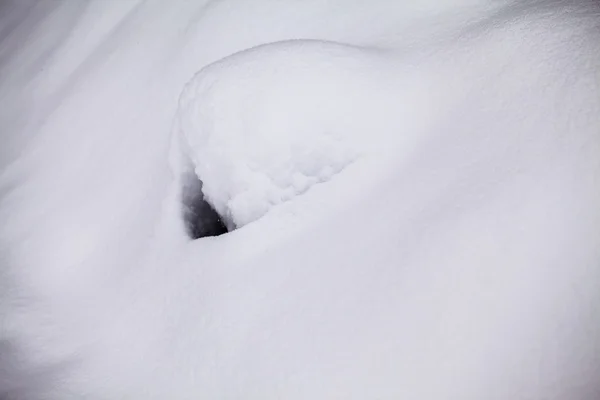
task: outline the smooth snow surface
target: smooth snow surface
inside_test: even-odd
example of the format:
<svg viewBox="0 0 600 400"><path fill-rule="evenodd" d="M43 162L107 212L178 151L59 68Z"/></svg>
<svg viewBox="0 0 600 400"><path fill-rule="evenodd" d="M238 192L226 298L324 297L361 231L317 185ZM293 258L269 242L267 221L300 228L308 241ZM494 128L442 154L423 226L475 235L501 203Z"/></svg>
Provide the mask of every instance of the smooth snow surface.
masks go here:
<svg viewBox="0 0 600 400"><path fill-rule="evenodd" d="M62 1L0 1L0 400L241 399L599 400L600 396L600 6L596 1L381 0ZM209 207L188 196L202 198L216 209L231 233L191 241L185 213Z"/></svg>

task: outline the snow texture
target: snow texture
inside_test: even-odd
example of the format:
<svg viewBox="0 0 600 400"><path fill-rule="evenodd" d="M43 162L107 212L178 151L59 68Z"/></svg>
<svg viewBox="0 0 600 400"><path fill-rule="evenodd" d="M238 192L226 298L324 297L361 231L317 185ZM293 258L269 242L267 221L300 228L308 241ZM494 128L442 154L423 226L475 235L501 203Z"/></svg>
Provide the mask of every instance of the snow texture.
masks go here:
<svg viewBox="0 0 600 400"><path fill-rule="evenodd" d="M42 1L1 0L0 4L0 400L241 399L597 400L600 396L600 8L597 1L386 0ZM225 231L220 218L231 232L219 236L195 238Z"/></svg>
<svg viewBox="0 0 600 400"><path fill-rule="evenodd" d="M398 120L406 117L406 95L398 95L398 85L394 81L397 73L411 76L400 68L393 74L384 57L376 52L329 42L297 40L266 45L227 57L204 68L186 86L179 103L177 132L199 179L203 182L203 194L231 226L241 227L265 214L271 207L294 198L319 183L327 182L350 165L370 156L382 155L376 147L389 146L411 134ZM407 83L402 89L409 91L411 85Z"/></svg>

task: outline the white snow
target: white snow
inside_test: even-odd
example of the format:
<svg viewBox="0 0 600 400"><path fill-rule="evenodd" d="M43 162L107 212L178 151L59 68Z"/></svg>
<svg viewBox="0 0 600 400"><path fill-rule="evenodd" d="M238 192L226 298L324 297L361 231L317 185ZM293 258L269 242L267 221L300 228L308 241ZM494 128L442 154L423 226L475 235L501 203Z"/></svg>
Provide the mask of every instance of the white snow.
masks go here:
<svg viewBox="0 0 600 400"><path fill-rule="evenodd" d="M203 190L207 199L231 226L241 227L265 214L272 206L291 200L316 184L326 182L349 166L371 157L380 157L393 146L395 156L408 152L407 148L415 141L414 112L422 106L425 91L415 92L419 77L389 57L374 51L327 42L297 40L266 45L233 55L204 68L186 86L179 103L177 132L183 149L204 185Z"/></svg>
<svg viewBox="0 0 600 400"><path fill-rule="evenodd" d="M0 381L0 399L438 399L595 400L600 398L600 79L600 8L594 0L518 2L482 0L367 1L349 0L286 2L271 0L42 2L7 0L0 3ZM202 192L233 230L226 235L189 240L182 219L181 190L191 169L203 181Z"/></svg>

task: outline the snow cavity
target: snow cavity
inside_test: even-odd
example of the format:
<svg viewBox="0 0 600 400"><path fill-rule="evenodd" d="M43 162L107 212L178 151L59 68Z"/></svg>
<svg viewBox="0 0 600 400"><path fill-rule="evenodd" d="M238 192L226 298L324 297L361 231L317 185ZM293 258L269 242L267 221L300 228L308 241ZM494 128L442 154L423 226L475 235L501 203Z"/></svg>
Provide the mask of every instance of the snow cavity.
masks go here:
<svg viewBox="0 0 600 400"><path fill-rule="evenodd" d="M181 196L183 207L183 215L185 227L188 234L191 239L196 239L209 236L218 236L228 232L227 228L218 214L210 204L206 200L202 192L202 183L192 171L183 177L183 184Z"/></svg>

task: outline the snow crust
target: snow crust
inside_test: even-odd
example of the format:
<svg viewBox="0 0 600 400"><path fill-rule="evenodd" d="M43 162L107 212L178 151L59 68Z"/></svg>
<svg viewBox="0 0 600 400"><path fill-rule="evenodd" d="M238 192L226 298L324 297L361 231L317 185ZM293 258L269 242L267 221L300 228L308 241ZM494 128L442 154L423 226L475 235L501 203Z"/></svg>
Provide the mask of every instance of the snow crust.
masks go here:
<svg viewBox="0 0 600 400"><path fill-rule="evenodd" d="M521 2L477 0L401 1L308 0L300 2L224 0L184 2L136 1L42 2L0 1L0 399L324 399L597 400L600 396L600 159L600 29L600 9L595 1L549 1ZM182 219L182 188L191 169L202 181L204 194L234 231L222 236L190 241Z"/></svg>

